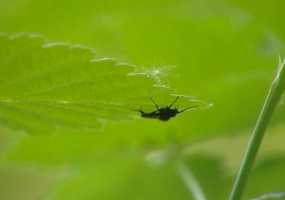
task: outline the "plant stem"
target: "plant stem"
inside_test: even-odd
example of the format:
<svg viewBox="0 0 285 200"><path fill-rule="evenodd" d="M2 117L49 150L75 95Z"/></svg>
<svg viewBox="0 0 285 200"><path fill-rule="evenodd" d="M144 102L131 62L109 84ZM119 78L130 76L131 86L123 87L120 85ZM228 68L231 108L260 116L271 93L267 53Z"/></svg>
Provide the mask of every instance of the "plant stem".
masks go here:
<svg viewBox="0 0 285 200"><path fill-rule="evenodd" d="M273 114L274 110L278 103L280 99L285 88L285 59L282 63L280 59L278 67L277 72L270 88L266 98L262 109L258 117L256 124L249 141L246 152L244 156L233 185L231 193L228 200L241 200L242 195L246 185L250 171L252 167L256 157L265 132L268 125Z"/></svg>
<svg viewBox="0 0 285 200"><path fill-rule="evenodd" d="M203 190L198 181L194 176L192 173L190 168L181 160L180 159L177 163L177 170L181 178L188 190L192 195L195 200L207 200L207 199Z"/></svg>

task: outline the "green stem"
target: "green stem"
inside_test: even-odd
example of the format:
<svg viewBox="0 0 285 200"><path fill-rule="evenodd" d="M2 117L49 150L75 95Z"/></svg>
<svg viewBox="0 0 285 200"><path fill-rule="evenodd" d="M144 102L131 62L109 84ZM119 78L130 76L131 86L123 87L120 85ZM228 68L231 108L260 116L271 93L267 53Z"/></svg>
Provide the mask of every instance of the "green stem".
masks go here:
<svg viewBox="0 0 285 200"><path fill-rule="evenodd" d="M283 62L279 62L278 70L270 88L264 104L257 121L248 144L246 152L244 156L240 167L234 182L231 193L228 200L241 200L242 195L246 185L250 171L252 167L256 157L265 132L268 125L273 114L274 110L280 99L284 90L285 86L285 59Z"/></svg>
<svg viewBox="0 0 285 200"><path fill-rule="evenodd" d="M207 200L207 199L200 184L196 178L194 176L191 171L191 170L185 163L185 162L181 159L177 161L177 170L181 178L188 190L192 195L195 200Z"/></svg>

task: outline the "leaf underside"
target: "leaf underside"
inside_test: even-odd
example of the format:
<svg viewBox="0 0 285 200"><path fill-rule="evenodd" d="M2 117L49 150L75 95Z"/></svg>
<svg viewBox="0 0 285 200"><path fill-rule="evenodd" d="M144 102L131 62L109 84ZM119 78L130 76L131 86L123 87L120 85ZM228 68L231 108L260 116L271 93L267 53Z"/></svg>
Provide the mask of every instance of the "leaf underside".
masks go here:
<svg viewBox="0 0 285 200"><path fill-rule="evenodd" d="M104 58L96 58L92 49L83 46L58 43L45 42L44 38L35 35L27 34L7 36L0 36L0 57L1 63L0 74L0 122L11 127L26 130L31 133L44 133L63 128L98 129L104 120L123 120L133 118L136 114L130 110L130 105L139 105L154 87L155 81L145 73L135 73L135 66L125 64L121 64L112 59Z"/></svg>

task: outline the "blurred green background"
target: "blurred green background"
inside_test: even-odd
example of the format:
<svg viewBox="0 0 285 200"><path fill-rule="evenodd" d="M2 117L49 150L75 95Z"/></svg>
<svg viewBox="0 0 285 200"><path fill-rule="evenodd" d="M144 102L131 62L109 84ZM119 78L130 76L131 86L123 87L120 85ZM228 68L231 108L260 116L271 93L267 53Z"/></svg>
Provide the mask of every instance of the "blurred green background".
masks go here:
<svg viewBox="0 0 285 200"><path fill-rule="evenodd" d="M285 29L283 23L285 2L280 0L267 1L215 0L149 0L141 1L119 0L92 1L58 0L39 1L33 0L0 0L0 33L11 35L26 32L39 34L52 41L84 45L95 49L97 58L113 58L120 62L125 62L144 70L159 70L160 81L174 89L172 93L193 96L213 104L212 108L181 114L167 123L137 118L120 120L120 113L130 111L105 111L101 106L97 109L108 116L103 128L95 126L91 131L81 128L93 123L92 119L82 115L78 116L78 120L87 122L76 128L62 129L49 133L42 132L30 134L28 129L18 127L13 119L21 120L22 115L12 112L6 120L3 106L0 124L0 200L25 199L54 199L59 200L86 199L195 199L179 174L177 167L178 160L183 160L204 190L207 199L226 199L236 170L245 147L247 139L263 102L278 63L278 56L284 56ZM86 51L65 54L65 49L39 49L37 40L29 39L22 42L4 40L0 42L1 68L0 81L21 77L21 73L31 64L53 69L64 65L67 70L69 66L79 75L90 56ZM272 125L265 139L260 156L251 176L245 200L270 192L284 192L285 179L284 136L284 106L282 101L276 112ZM116 89L100 99L105 102L115 96L126 104L130 103L128 97L144 91L151 85L146 79L123 82L129 88L116 90L122 71L113 71L110 75L99 80L107 87ZM0 97L19 99L18 95L23 90L39 83L41 79L32 79L29 83L19 88L1 87ZM84 99L87 90L70 90L64 93L60 92L48 96L59 100L61 96L78 92L80 98ZM112 64L98 63L98 72L112 70ZM157 97L158 102L169 102L172 98ZM145 93L138 104L150 101ZM36 120L25 120L36 125ZM38 130L42 130L42 124L37 124ZM62 117L67 119L68 113Z"/></svg>

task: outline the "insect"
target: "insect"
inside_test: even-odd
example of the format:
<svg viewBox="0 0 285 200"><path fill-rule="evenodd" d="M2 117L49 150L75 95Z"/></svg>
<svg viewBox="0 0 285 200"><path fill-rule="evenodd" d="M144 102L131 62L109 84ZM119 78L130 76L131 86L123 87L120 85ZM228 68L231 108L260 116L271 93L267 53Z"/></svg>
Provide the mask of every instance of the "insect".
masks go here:
<svg viewBox="0 0 285 200"><path fill-rule="evenodd" d="M140 109L133 110L140 112L141 116L141 117L145 118L156 119L163 121L167 121L171 118L175 117L176 115L188 110L193 109L191 108L195 108L198 106L190 106L185 108L181 110L178 110L176 107L172 108L179 98L179 96L177 96L171 104L165 107L159 107L157 103L151 98L150 99L156 108L157 109L151 112L146 112Z"/></svg>

